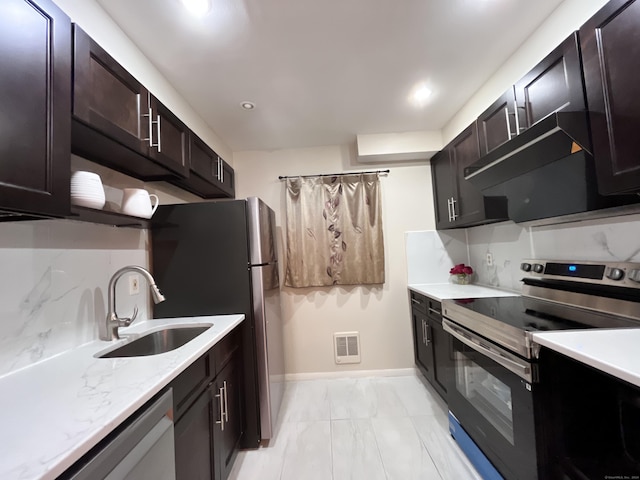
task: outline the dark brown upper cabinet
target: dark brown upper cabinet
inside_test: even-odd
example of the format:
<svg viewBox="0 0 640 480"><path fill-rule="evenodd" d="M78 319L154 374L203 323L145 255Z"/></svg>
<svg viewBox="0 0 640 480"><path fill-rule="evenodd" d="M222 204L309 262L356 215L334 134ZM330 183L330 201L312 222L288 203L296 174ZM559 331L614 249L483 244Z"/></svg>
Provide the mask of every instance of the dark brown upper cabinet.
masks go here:
<svg viewBox="0 0 640 480"><path fill-rule="evenodd" d="M475 121L462 132L439 153L432 161L432 179L436 217L436 229L444 229L462 227L494 222L507 219L507 206L506 199L502 197L486 197L473 185L464 179L464 169L480 159L477 124Z"/></svg>
<svg viewBox="0 0 640 480"><path fill-rule="evenodd" d="M521 79L515 85L515 96L518 113L518 122L520 131L525 130L556 111L585 111L585 102L580 57L578 32L574 32Z"/></svg>
<svg viewBox="0 0 640 480"><path fill-rule="evenodd" d="M477 119L479 134L480 155L482 156L487 154L517 135L519 130L519 123L516 115L515 92L513 85L486 110Z"/></svg>
<svg viewBox="0 0 640 480"><path fill-rule="evenodd" d="M435 219L437 230L451 228L452 220L451 202L454 197L453 182L453 172L450 160L449 150L444 149L432 157L430 161L433 191Z"/></svg>
<svg viewBox="0 0 640 480"><path fill-rule="evenodd" d="M72 152L130 176L146 180L154 180L168 177L173 173L160 161L149 160L153 132L149 130L150 126L155 127L155 114L149 109L149 91L78 26L74 24L73 29L74 41Z"/></svg>
<svg viewBox="0 0 640 480"><path fill-rule="evenodd" d="M74 24L74 57L72 145L72 152L88 159L142 180L165 180L204 198L234 198L234 170L200 139L196 137L180 119L79 27Z"/></svg>
<svg viewBox="0 0 640 480"><path fill-rule="evenodd" d="M580 28L580 35L593 148L600 193L605 195L627 193L640 191L640 8L640 1L611 0Z"/></svg>
<svg viewBox="0 0 640 480"><path fill-rule="evenodd" d="M73 113L75 117L125 146L142 154L147 154L148 143L145 139L148 133L141 130L145 124L142 115L147 113L142 100L146 103L148 90L79 27L74 24L74 92Z"/></svg>
<svg viewBox="0 0 640 480"><path fill-rule="evenodd" d="M0 5L0 99L0 116L6 120L0 129L0 210L50 216L66 216L70 211L71 43L71 24L69 18L49 0L1 0Z"/></svg>
<svg viewBox="0 0 640 480"><path fill-rule="evenodd" d="M149 153L150 157L180 177L185 177L189 175L189 130L187 126L153 95L149 94L148 99L150 120L149 125L150 129L149 140L150 144Z"/></svg>
<svg viewBox="0 0 640 480"><path fill-rule="evenodd" d="M190 159L190 173L188 178L181 179L177 179L172 182L184 189L205 198L235 198L234 177L234 170L221 158L203 141L191 131L189 137Z"/></svg>

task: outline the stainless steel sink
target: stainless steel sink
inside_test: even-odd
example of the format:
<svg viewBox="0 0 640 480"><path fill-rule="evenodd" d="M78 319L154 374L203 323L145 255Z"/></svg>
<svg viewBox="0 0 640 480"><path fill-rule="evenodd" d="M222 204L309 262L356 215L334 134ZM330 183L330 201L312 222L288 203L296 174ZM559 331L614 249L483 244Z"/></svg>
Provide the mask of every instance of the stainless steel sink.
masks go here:
<svg viewBox="0 0 640 480"><path fill-rule="evenodd" d="M100 358L133 357L154 355L164 353L179 348L210 328L212 325L206 326L172 327L150 333L136 339L120 347L102 354L96 355Z"/></svg>

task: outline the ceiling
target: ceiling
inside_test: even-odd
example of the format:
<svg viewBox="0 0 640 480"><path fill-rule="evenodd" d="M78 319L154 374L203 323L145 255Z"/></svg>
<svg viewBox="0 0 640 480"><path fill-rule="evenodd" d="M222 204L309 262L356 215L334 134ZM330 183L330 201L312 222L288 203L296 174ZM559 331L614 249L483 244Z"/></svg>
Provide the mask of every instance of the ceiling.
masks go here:
<svg viewBox="0 0 640 480"><path fill-rule="evenodd" d="M213 8L204 18L197 18L188 13L178 0L97 0L132 40L232 150L267 150L353 143L357 134L391 133L441 129L477 90L563 0L213 0ZM412 89L423 81L433 92L421 108L407 100ZM256 109L249 111L240 108L243 101L255 102Z"/></svg>

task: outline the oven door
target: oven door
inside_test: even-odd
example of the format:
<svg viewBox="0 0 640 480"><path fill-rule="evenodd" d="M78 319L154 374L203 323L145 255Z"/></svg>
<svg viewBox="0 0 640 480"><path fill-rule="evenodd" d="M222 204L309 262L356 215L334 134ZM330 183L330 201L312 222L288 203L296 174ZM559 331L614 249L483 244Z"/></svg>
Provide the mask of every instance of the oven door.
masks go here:
<svg viewBox="0 0 640 480"><path fill-rule="evenodd" d="M537 479L537 461L533 404L534 386L531 382L533 377L531 364L447 319L443 319L443 328L453 336L454 383L448 387L448 398L449 408L472 439L505 478Z"/></svg>

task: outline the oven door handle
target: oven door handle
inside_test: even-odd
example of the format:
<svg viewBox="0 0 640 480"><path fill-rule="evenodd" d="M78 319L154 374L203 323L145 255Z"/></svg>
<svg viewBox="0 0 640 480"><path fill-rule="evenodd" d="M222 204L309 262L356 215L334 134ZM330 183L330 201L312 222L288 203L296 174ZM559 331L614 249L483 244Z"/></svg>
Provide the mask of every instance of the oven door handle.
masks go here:
<svg viewBox="0 0 640 480"><path fill-rule="evenodd" d="M468 330L458 326L446 319L443 319L443 329L464 344L476 351L486 356L525 380L529 382L534 382L531 365L523 361L519 361L515 356L497 347L487 345L485 340Z"/></svg>

